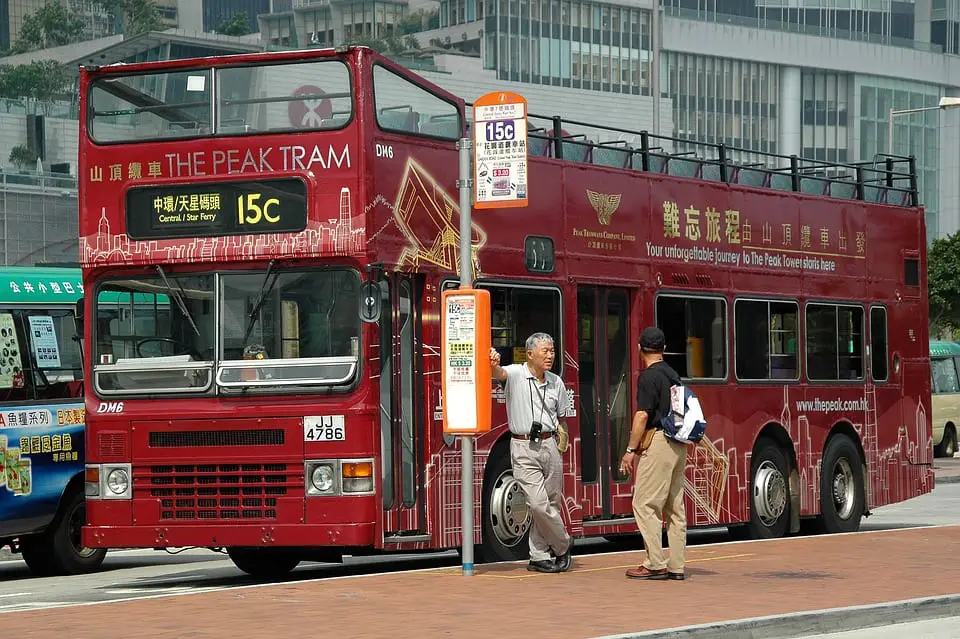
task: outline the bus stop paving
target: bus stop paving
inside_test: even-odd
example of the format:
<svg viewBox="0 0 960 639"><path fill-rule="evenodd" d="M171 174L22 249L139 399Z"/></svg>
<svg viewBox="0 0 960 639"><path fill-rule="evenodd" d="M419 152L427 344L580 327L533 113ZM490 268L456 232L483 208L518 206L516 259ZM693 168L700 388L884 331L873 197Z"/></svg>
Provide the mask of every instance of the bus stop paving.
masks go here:
<svg viewBox="0 0 960 639"><path fill-rule="evenodd" d="M689 548L686 581L627 580L623 572L642 561L643 551L574 556L574 570L563 574L528 573L524 563L478 565L474 577L462 576L459 567L410 572L289 582L195 594L74 607L59 614L47 610L3 614L4 636L52 639L67 631L72 637L127 638L131 633L150 638L247 638L310 636L341 637L592 637L758 617L949 595L960 591L960 563L949 560L960 552L960 525L696 546Z"/></svg>

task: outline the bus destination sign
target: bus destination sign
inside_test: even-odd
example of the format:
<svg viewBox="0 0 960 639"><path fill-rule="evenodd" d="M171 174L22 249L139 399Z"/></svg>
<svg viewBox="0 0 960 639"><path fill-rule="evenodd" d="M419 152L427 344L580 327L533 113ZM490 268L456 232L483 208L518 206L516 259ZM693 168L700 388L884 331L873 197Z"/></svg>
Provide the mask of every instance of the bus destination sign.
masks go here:
<svg viewBox="0 0 960 639"><path fill-rule="evenodd" d="M126 211L127 235L135 240L299 232L307 227L307 187L302 180L295 178L249 181L231 181L203 184L176 184L135 187L128 190L126 196Z"/></svg>

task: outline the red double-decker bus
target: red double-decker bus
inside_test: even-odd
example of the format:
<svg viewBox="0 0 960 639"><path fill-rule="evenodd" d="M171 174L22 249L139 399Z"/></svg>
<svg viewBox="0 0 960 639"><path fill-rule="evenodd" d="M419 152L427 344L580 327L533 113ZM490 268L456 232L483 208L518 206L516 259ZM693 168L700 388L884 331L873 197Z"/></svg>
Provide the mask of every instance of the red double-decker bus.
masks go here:
<svg viewBox="0 0 960 639"><path fill-rule="evenodd" d="M553 119L531 121L528 207L481 210L473 216L471 256L460 256L456 140L468 131L464 101L367 49L354 47L82 68L81 77L81 256L86 294L83 318L91 375L87 388L86 545L90 547L225 547L239 568L257 575L283 574L303 560L335 560L345 554L454 548L460 545L460 442L443 434L439 342L440 293L457 285L460 259L470 259L477 286L491 291L493 343L506 363L524 360L524 340L536 330L553 334L559 356L554 368L570 391L570 449L564 456L566 518L574 536L633 534L630 480L617 471L628 437L640 364L636 343L643 326L657 324L667 333L667 360L699 394L709 424L707 437L690 455L686 473L690 526L726 525L756 538L786 535L808 518L827 531L855 531L869 510L933 490L924 220L911 158L881 157L866 163L837 165L751 153L760 163L737 164L748 152L674 140ZM475 540L482 560L523 558L530 515L510 470L503 394L494 388L493 429L477 439Z"/></svg>

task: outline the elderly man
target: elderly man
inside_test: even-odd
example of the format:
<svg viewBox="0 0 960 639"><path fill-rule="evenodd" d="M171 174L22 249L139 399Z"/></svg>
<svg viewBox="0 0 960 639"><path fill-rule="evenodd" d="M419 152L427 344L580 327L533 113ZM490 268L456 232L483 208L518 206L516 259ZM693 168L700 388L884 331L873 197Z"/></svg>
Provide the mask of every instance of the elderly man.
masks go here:
<svg viewBox="0 0 960 639"><path fill-rule="evenodd" d="M550 371L555 358L554 340L547 333L535 333L526 340L527 362L500 367L500 354L491 347L490 356L493 378L504 383L508 423L511 434L511 459L514 477L523 488L533 519L529 537L529 559L528 570L547 573L565 572L572 567L572 542L562 518L562 463L555 436L567 412L566 390L560 377Z"/></svg>

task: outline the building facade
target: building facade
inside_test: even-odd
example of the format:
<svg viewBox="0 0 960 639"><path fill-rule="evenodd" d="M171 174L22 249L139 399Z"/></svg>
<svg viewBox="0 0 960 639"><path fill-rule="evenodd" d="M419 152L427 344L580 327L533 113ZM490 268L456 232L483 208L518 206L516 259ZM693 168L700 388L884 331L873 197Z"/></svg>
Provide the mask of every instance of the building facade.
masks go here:
<svg viewBox="0 0 960 639"><path fill-rule="evenodd" d="M918 162L920 198L926 208L929 239L960 231L960 109L894 115L892 145L888 133L892 110L936 107L941 97L960 95L960 59L958 55L960 0L659 0L614 0L440 0L439 29L421 35L421 39L447 41L457 48L480 47L484 68L495 73L498 79L643 96L658 94L670 101L672 130L655 110L649 130L683 140L720 143L743 150L730 155L746 162L772 162L765 154L797 155L826 163L873 160L878 152L914 156Z"/></svg>

